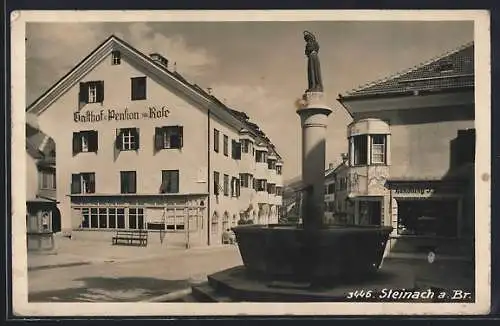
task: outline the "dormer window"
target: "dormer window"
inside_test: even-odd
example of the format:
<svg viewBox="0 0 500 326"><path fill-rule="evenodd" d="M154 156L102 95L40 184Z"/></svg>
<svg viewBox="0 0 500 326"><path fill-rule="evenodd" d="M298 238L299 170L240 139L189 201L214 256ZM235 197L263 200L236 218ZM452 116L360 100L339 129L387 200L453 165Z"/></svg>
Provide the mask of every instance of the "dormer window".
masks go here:
<svg viewBox="0 0 500 326"><path fill-rule="evenodd" d="M112 54L112 65L120 65L121 63L121 55L120 51L113 51Z"/></svg>

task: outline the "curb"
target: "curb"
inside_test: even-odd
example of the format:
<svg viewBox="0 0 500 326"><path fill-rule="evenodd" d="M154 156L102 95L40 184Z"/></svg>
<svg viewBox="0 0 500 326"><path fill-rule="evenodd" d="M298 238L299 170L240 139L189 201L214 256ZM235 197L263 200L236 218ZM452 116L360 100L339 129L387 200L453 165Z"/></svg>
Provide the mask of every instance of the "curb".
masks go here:
<svg viewBox="0 0 500 326"><path fill-rule="evenodd" d="M192 293L191 287L188 288L171 292L166 294L140 301L142 302L166 302L180 299Z"/></svg>
<svg viewBox="0 0 500 326"><path fill-rule="evenodd" d="M42 270L59 268L70 267L86 265L89 265L93 263L89 262L75 262L73 263L64 263L51 265L47 265L35 266L28 267L28 271L35 271Z"/></svg>

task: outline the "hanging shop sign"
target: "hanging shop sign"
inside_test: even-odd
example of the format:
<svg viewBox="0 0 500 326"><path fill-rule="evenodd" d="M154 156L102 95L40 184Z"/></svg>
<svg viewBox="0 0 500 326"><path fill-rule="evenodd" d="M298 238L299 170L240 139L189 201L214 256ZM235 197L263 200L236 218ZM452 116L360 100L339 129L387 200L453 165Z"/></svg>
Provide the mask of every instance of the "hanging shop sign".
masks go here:
<svg viewBox="0 0 500 326"><path fill-rule="evenodd" d="M168 110L166 106L159 107L151 106L145 111L140 112L138 111L131 111L127 108L122 110L112 109L103 109L98 112L94 112L88 111L84 113L78 112L74 112L74 122L79 123L92 123L106 121L120 121L131 120L154 119L162 119L167 118L170 114L169 108Z"/></svg>

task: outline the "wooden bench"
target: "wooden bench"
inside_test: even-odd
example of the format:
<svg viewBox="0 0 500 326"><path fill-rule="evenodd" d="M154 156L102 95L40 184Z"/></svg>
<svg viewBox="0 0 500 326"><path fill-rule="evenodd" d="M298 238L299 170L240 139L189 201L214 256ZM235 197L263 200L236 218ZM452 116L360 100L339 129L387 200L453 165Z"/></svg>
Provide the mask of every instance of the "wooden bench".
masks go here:
<svg viewBox="0 0 500 326"><path fill-rule="evenodd" d="M148 231L140 229L138 230L123 230L117 231L115 235L112 239L114 245L122 244L124 245L128 245L147 246L148 240Z"/></svg>

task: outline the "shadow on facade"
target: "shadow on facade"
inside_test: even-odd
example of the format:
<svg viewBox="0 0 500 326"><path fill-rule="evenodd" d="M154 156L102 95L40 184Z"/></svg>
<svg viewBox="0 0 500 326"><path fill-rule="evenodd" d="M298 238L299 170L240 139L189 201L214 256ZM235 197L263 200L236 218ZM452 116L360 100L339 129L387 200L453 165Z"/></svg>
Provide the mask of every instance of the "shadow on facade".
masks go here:
<svg viewBox="0 0 500 326"><path fill-rule="evenodd" d="M29 293L28 298L28 302L135 302L162 295L187 288L191 285L188 280L166 280L154 278L142 277L123 277L119 278L103 277L89 277L87 278L74 279L77 282L82 282L85 284L80 287L33 293Z"/></svg>

